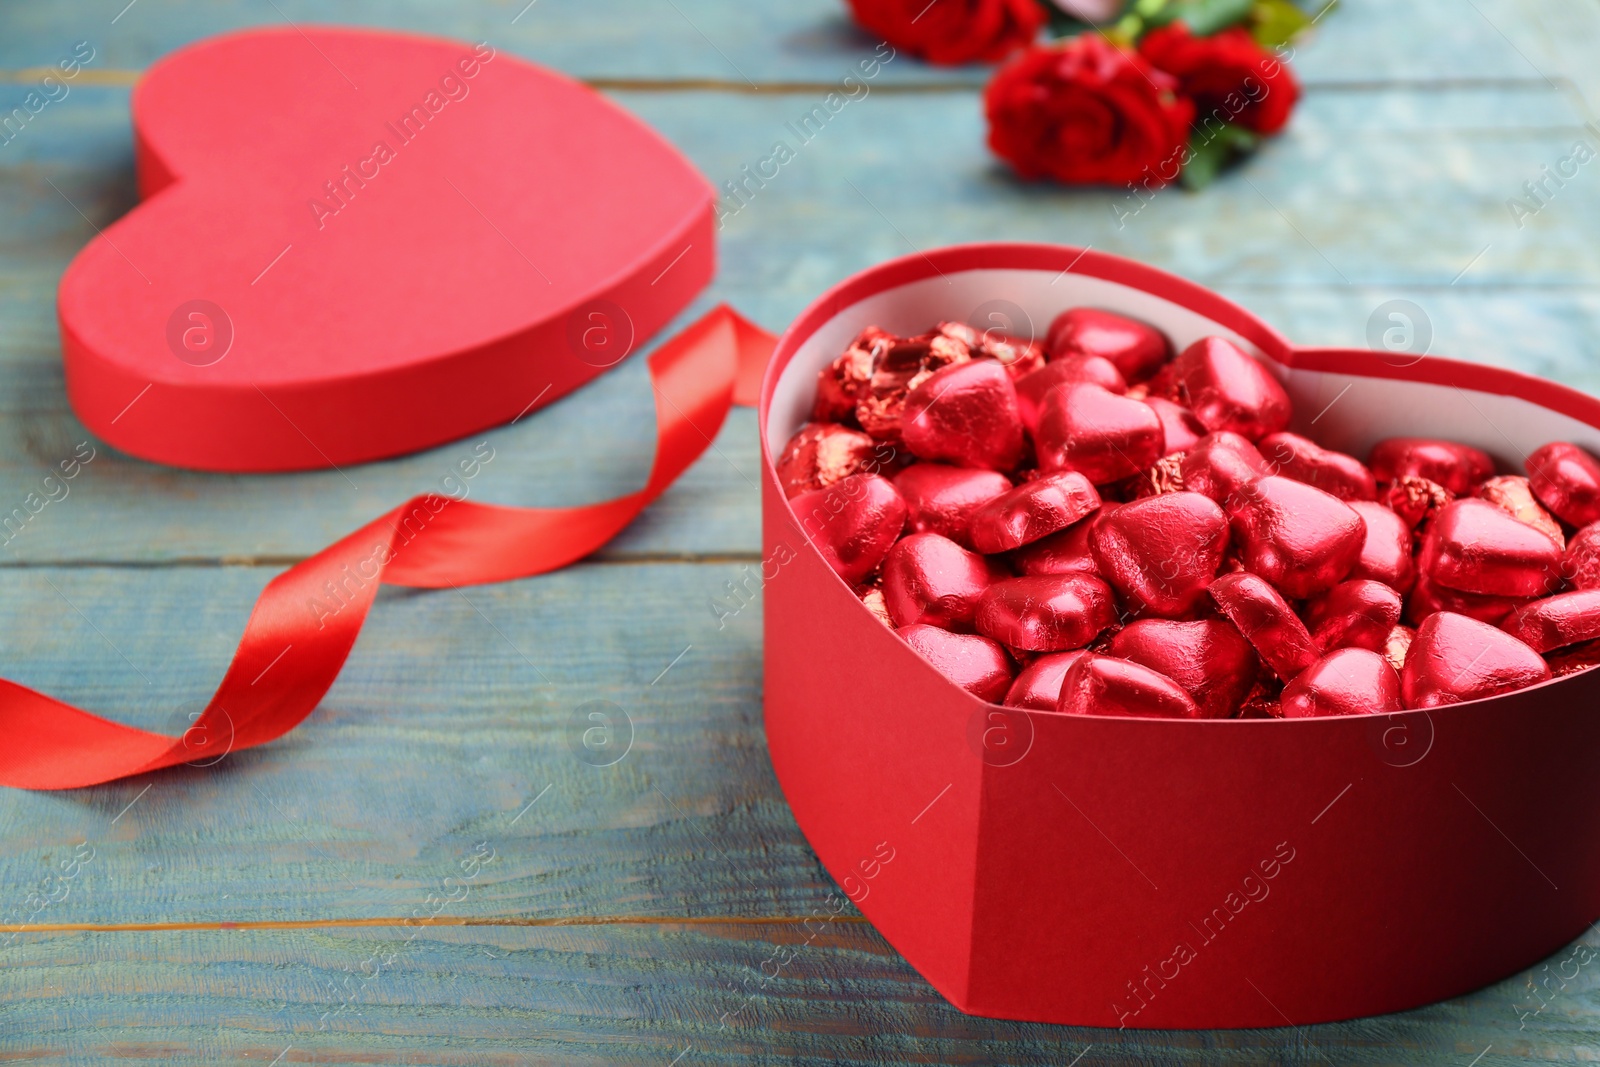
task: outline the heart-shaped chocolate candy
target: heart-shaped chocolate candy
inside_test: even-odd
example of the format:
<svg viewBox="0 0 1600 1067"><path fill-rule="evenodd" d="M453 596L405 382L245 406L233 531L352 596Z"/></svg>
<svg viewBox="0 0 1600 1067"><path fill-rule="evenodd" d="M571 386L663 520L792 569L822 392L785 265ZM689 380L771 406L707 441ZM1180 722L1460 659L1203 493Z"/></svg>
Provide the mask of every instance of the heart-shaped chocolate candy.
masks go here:
<svg viewBox="0 0 1600 1067"><path fill-rule="evenodd" d="M1284 429L1291 415L1291 402L1281 384L1263 364L1250 357L1231 341L1221 337L1207 337L1193 343L1172 363L1171 376L1180 401L1186 402L1202 424L1211 431L1232 431L1254 441Z"/></svg>
<svg viewBox="0 0 1600 1067"><path fill-rule="evenodd" d="M889 614L896 627L925 623L956 631L970 630L978 602L982 594L999 575L987 559L936 533L914 533L896 542L884 562L881 584Z"/></svg>
<svg viewBox="0 0 1600 1067"><path fill-rule="evenodd" d="M983 359L957 363L939 370L911 390L906 398L901 430L906 447L921 459L949 461L959 466L1005 470L1016 467L1025 445L1016 392L1010 376L997 361Z"/></svg>
<svg viewBox="0 0 1600 1067"><path fill-rule="evenodd" d="M1262 437L1257 446L1262 456L1274 472L1317 487L1344 501L1374 501L1377 491L1374 477L1364 464L1352 456L1323 448L1312 440L1292 433L1282 432Z"/></svg>
<svg viewBox="0 0 1600 1067"><path fill-rule="evenodd" d="M1094 523L1119 505L1104 502L1096 516L1077 523L1060 532L1022 546L1011 554L1011 561L1018 571L1025 575L1047 575L1073 573L1097 574L1097 565L1090 546L1090 536Z"/></svg>
<svg viewBox="0 0 1600 1067"><path fill-rule="evenodd" d="M1138 663L1157 671L1181 686L1193 698L1200 718L1224 718L1230 716L1254 683L1258 667L1256 654L1240 632L1225 618L1211 618L1188 621L1141 618L1114 634L1106 650L1112 655Z"/></svg>
<svg viewBox="0 0 1600 1067"><path fill-rule="evenodd" d="M1324 653L1347 647L1357 647L1375 651L1382 648L1392 628L1399 622L1402 612L1402 599L1399 593L1384 583L1368 579L1354 579L1339 583L1327 592L1306 602L1304 618L1318 649Z"/></svg>
<svg viewBox="0 0 1600 1067"><path fill-rule="evenodd" d="M1600 520L1600 463L1582 449L1570 443L1556 442L1541 447L1528 456L1525 465L1532 490L1550 511L1573 526L1582 527Z"/></svg>
<svg viewBox="0 0 1600 1067"><path fill-rule="evenodd" d="M1017 675L1004 699L1005 706L1044 711L1056 711L1059 702L1063 679L1067 671L1077 659L1086 654L1082 649L1064 652L1043 654L1034 659Z"/></svg>
<svg viewBox="0 0 1600 1067"><path fill-rule="evenodd" d="M1600 588L1600 524L1591 524L1579 530L1570 540L1563 555L1561 575L1576 589Z"/></svg>
<svg viewBox="0 0 1600 1067"><path fill-rule="evenodd" d="M1262 660L1281 679L1291 679L1315 662L1320 656L1305 625L1278 591L1264 578L1246 571L1220 576L1210 585L1208 592L1222 612L1251 644Z"/></svg>
<svg viewBox="0 0 1600 1067"><path fill-rule="evenodd" d="M1085 382L1072 382L1051 389L1042 404L1036 438L1039 466L1045 471L1078 470L1097 486L1136 474L1158 460L1165 450L1161 417L1146 403L1110 392L1101 386Z"/></svg>
<svg viewBox="0 0 1600 1067"><path fill-rule="evenodd" d="M1114 364L1100 356L1074 355L1051 361L1043 367L1017 380L1016 385L1022 420L1029 433L1036 434L1040 409L1048 393L1059 385L1070 382L1091 382L1119 395L1125 391L1126 383Z"/></svg>
<svg viewBox="0 0 1600 1067"><path fill-rule="evenodd" d="M1435 517L1424 537L1420 565L1433 584L1469 593L1516 597L1538 596L1547 590L1554 575L1559 575L1562 551L1547 535L1483 499L1463 498L1449 504Z"/></svg>
<svg viewBox="0 0 1600 1067"><path fill-rule="evenodd" d="M1365 648L1347 647L1333 651L1300 673L1285 686L1280 698L1280 707L1284 718L1301 718L1398 712L1404 709L1400 677L1382 655Z"/></svg>
<svg viewBox="0 0 1600 1067"><path fill-rule="evenodd" d="M1348 501L1347 505L1362 518L1365 528L1363 546L1348 576L1352 579L1369 579L1382 582L1402 594L1410 590L1415 580L1416 570L1411 529L1402 518L1388 507L1373 501Z"/></svg>
<svg viewBox="0 0 1600 1067"><path fill-rule="evenodd" d="M905 502L889 481L876 474L856 474L828 487L801 494L791 499L791 507L805 534L841 578L853 585L862 581L882 563L903 529L907 511Z"/></svg>
<svg viewBox="0 0 1600 1067"><path fill-rule="evenodd" d="M1430 616L1419 628L1409 650L1402 676L1402 694L1407 708L1429 708L1493 696L1542 682L1552 677L1548 666L1536 651L1523 642L1494 626L1445 610Z"/></svg>
<svg viewBox="0 0 1600 1067"><path fill-rule="evenodd" d="M1170 343L1164 333L1144 323L1111 312L1090 308L1074 308L1060 313L1050 324L1045 345L1052 361L1077 355L1102 357L1112 362L1129 382L1141 381L1152 374L1171 357Z"/></svg>
<svg viewBox="0 0 1600 1067"><path fill-rule="evenodd" d="M1555 595L1532 601L1511 613L1501 624L1501 628L1542 654L1574 644L1600 638L1600 589L1585 589Z"/></svg>
<svg viewBox="0 0 1600 1067"><path fill-rule="evenodd" d="M1265 459L1250 441L1236 433L1222 431L1205 435L1186 451L1182 460L1182 477L1186 489L1201 493L1219 504L1223 504L1255 481L1272 473Z"/></svg>
<svg viewBox="0 0 1600 1067"><path fill-rule="evenodd" d="M1117 621L1113 592L1100 578L1085 573L1048 576L1031 576L1003 579L990 585L979 600L975 621L978 631L1012 649L1026 651L1058 651L1082 648Z"/></svg>
<svg viewBox="0 0 1600 1067"><path fill-rule="evenodd" d="M1530 479L1513 474L1490 478L1475 489L1474 495L1500 508L1519 520L1543 532L1564 549L1567 544L1561 526L1541 504L1533 491Z"/></svg>
<svg viewBox="0 0 1600 1067"><path fill-rule="evenodd" d="M859 471L872 460L877 444L870 436L835 423L810 423L791 439L776 463L777 475L787 497L831 485Z"/></svg>
<svg viewBox="0 0 1600 1067"><path fill-rule="evenodd" d="M1093 513L1100 505L1101 499L1095 488L1083 474L1075 471L1061 471L1036 478L1012 489L977 509L972 516L970 529L974 546L981 552L994 553L1012 550L1063 530Z"/></svg>
<svg viewBox="0 0 1600 1067"><path fill-rule="evenodd" d="M1427 438L1395 437L1379 441L1369 453L1368 466L1379 482L1393 482L1402 477L1419 477L1438 484L1456 496L1464 495L1479 483L1493 475L1493 461L1484 451L1460 443Z"/></svg>
<svg viewBox="0 0 1600 1067"><path fill-rule="evenodd" d="M1291 598L1304 598L1327 590L1349 575L1365 543L1365 527L1361 516L1340 500L1315 487L1283 476L1270 476L1256 481L1230 499L1229 515L1237 550L1246 567L1274 584Z"/></svg>
<svg viewBox="0 0 1600 1067"><path fill-rule="evenodd" d="M1188 451L1207 433L1206 429L1189 409L1163 397L1149 396L1142 401L1147 404L1157 413L1163 428L1163 454L1167 456Z"/></svg>
<svg viewBox="0 0 1600 1067"><path fill-rule="evenodd" d="M1012 483L1005 475L989 470L957 467L936 463L917 463L898 472L892 480L908 507L908 531L939 533L968 548L973 547L970 536L970 523L974 510L1012 489Z"/></svg>
<svg viewBox="0 0 1600 1067"><path fill-rule="evenodd" d="M1155 670L1132 661L1111 656L1085 653L1070 665L1064 675L1057 711L1067 714L1178 718L1200 718L1200 710L1188 693L1176 682Z"/></svg>
<svg viewBox="0 0 1600 1067"><path fill-rule="evenodd" d="M1404 620L1418 627L1432 613L1442 611L1457 613L1489 624L1498 626L1511 612L1529 602L1531 598L1479 594L1455 590L1434 583L1426 572L1419 570L1413 587L1406 599Z"/></svg>
<svg viewBox="0 0 1600 1067"><path fill-rule="evenodd" d="M1228 548L1228 523L1222 508L1206 497L1194 492L1175 492L1134 500L1094 520L1088 536L1098 571L1121 592L1135 612L1167 617L1191 614L1215 575Z"/></svg>
<svg viewBox="0 0 1600 1067"><path fill-rule="evenodd" d="M896 633L950 681L980 699L991 702L1000 700L1011 684L1013 671L1012 660L1004 649L995 641L976 634L957 634L932 625L918 624L899 629Z"/></svg>

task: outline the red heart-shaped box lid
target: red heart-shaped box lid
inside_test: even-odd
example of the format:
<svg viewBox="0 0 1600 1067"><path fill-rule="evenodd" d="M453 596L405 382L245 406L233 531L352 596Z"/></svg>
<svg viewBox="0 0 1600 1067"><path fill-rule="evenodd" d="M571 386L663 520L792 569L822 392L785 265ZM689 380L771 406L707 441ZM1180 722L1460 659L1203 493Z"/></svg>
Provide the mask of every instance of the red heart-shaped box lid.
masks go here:
<svg viewBox="0 0 1600 1067"><path fill-rule="evenodd" d="M600 374L681 310L708 281L714 268L714 189L679 152L646 125L583 84L482 45L371 31L308 28L244 32L206 40L163 58L137 86L132 103L141 204L82 250L63 275L58 299L69 398L83 423L112 445L140 457L190 467L235 471L300 469L363 461L428 447L519 416Z"/></svg>

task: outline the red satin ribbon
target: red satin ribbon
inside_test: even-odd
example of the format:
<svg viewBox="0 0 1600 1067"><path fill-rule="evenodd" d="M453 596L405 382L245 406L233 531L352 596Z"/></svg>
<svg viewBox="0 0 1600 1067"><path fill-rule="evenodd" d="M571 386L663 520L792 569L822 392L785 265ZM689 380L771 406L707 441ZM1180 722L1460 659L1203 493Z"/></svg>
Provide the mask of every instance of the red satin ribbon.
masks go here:
<svg viewBox="0 0 1600 1067"><path fill-rule="evenodd" d="M88 786L188 762L211 762L220 747L211 740L231 737L230 752L269 742L292 729L314 710L339 673L363 625L380 583L423 588L459 587L533 576L571 564L609 542L710 446L734 401L752 403L775 338L721 305L661 346L648 360L656 399L658 438L651 476L641 490L606 502L574 507L529 509L459 501L432 493L415 497L277 576L260 594L229 668L207 706L184 736L176 739L114 722L0 678L0 784L17 788L62 789Z"/></svg>

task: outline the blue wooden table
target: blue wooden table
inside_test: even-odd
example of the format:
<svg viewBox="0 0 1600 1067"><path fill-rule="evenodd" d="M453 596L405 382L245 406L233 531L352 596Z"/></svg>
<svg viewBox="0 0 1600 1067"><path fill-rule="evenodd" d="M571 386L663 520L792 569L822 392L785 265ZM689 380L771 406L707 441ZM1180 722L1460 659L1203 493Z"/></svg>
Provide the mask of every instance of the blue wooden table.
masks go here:
<svg viewBox="0 0 1600 1067"><path fill-rule="evenodd" d="M761 724L759 600L719 623L716 607L759 566L755 417L740 409L696 468L592 560L547 577L460 592L385 591L341 679L315 715L286 739L220 761L71 793L0 793L0 1060L233 1064L1214 1063L1502 1064L1600 1057L1600 978L1565 951L1532 971L1446 1004L1347 1024L1253 1031L1140 1033L993 1022L956 1013L850 908L814 935L799 921L839 896L796 828L770 771ZM1362 345L1378 305L1401 298L1421 308L1436 352L1527 370L1600 391L1600 161L1531 202L1524 188L1583 142L1600 145L1600 5L1591 0L1345 0L1294 58L1308 91L1289 133L1201 196L1170 189L1128 218L1112 192L1022 186L982 150L981 70L938 71L898 58L726 224L718 282L684 318L726 299L774 330L846 273L917 247L981 239L1057 240L1130 255L1216 287L1302 343ZM187 40L240 26L335 19L478 39L590 80L660 129L719 184L758 159L871 49L831 0L501 0L314 3L310 0L86 0L0 9L0 113L82 40L95 52L83 75L0 150L0 512L9 512L89 436L66 406L53 307L54 284L76 249L135 202L127 98L142 69ZM94 460L0 552L0 672L152 730L182 733L222 672L255 595L273 574L448 473L464 445L346 471L271 477L208 476L140 463L92 442ZM473 486L480 499L523 504L575 503L625 492L643 482L654 440L646 368L635 359L578 394L490 436L497 458ZM608 701L627 754L604 767L578 743L594 701ZM794 959L762 984L776 946Z"/></svg>

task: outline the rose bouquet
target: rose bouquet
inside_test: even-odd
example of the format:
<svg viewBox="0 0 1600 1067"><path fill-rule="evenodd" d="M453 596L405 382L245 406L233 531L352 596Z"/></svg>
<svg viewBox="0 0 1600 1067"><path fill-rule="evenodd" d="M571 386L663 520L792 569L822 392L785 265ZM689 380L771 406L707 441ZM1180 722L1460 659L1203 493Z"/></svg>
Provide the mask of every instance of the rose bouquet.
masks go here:
<svg viewBox="0 0 1600 1067"><path fill-rule="evenodd" d="M1022 177L1076 184L1112 184L1156 188L1178 179L1188 188L1203 188L1229 162L1251 152L1286 125L1301 92L1288 63L1292 41L1314 23L1330 4L1311 15L1290 0L941 0L847 0L857 21L899 49L936 65L1006 60L983 95L991 149ZM1038 37L1047 24L1057 39L1040 43Z"/></svg>

